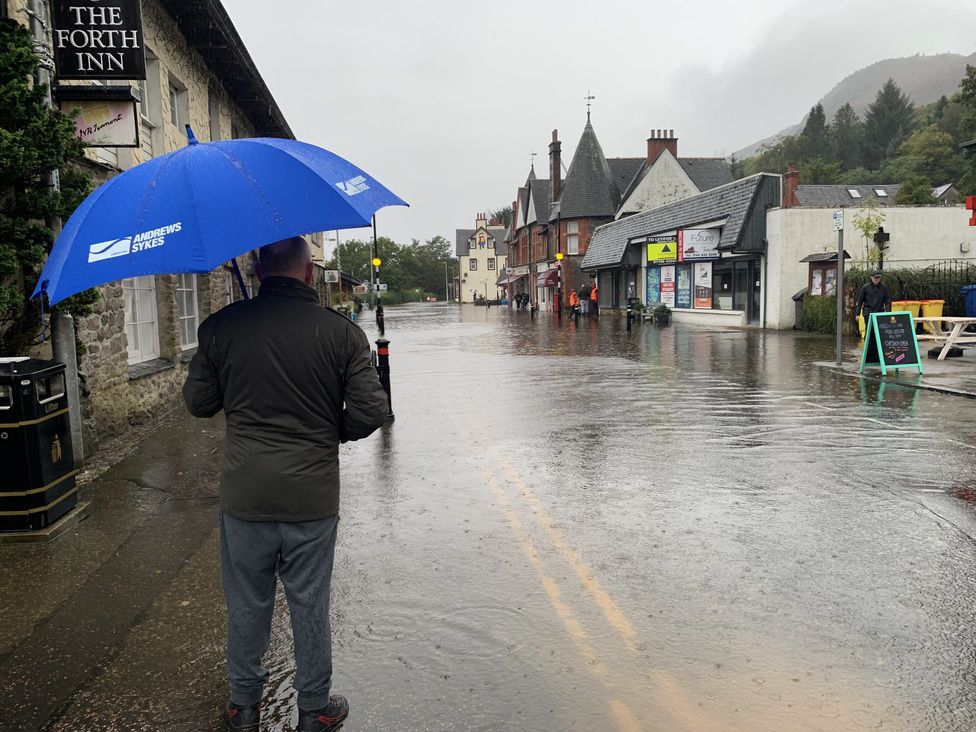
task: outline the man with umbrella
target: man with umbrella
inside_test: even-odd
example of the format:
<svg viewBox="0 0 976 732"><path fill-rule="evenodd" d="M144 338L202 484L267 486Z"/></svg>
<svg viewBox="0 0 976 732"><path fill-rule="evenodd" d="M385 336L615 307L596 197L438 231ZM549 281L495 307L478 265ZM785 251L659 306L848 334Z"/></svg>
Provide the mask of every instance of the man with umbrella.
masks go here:
<svg viewBox="0 0 976 732"><path fill-rule="evenodd" d="M289 606L294 639L300 728L302 732L337 730L349 712L343 696L330 695L332 671L329 596L339 510L338 443L366 437L383 424L389 412L387 398L370 363L370 347L363 331L339 313L320 307L312 283L312 263L308 243L299 236L260 248L257 271L262 284L257 298L228 306L205 320L199 328L199 347L191 362L183 393L189 411L197 417L212 417L223 408L227 422L219 517L221 570L228 615L228 667L231 699L224 716L229 730L257 730L267 671L260 663L269 643L277 577L281 580Z"/></svg>

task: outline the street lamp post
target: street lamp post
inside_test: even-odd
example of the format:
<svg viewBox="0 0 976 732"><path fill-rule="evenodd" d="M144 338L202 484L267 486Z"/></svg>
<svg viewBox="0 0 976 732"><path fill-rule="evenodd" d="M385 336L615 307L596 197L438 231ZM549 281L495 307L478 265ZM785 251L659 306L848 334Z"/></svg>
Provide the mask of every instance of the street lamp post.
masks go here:
<svg viewBox="0 0 976 732"><path fill-rule="evenodd" d="M557 296L556 307L557 319L561 320L562 290L562 271L561 267L564 256L562 252L556 252L557 268Z"/></svg>

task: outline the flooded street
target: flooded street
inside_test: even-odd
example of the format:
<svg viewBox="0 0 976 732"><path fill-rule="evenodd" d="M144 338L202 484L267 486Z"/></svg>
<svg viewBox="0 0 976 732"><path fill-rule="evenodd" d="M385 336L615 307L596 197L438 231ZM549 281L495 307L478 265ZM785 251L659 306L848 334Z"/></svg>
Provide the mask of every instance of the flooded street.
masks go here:
<svg viewBox="0 0 976 732"><path fill-rule="evenodd" d="M793 333L642 325L628 335L619 316L561 324L525 312L434 304L387 309L396 422L365 441L344 446L341 520L333 589L334 687L353 707L345 730L970 730L976 727L976 514L976 410L971 400L854 378L812 365L831 356L832 340ZM215 518L222 424L180 416L154 433L139 435L139 450L85 487L93 516L52 545L2 548L0 611L10 620L0 634L0 677L8 707L2 729L108 730L181 730L217 729L224 699L223 608L217 563ZM265 729L290 731L295 723L292 650L285 602L280 596L268 664L271 676Z"/></svg>
<svg viewBox="0 0 976 732"><path fill-rule="evenodd" d="M395 426L344 451L343 507L335 585L336 684L354 699L350 729L462 730L521 729L721 730L972 729L976 724L974 513L976 411L968 400L850 378L811 365L831 357L831 340L786 333L643 325L627 336L621 317L557 325L545 314L435 305L388 309L387 337L391 338ZM279 700L289 700L287 641L278 648Z"/></svg>

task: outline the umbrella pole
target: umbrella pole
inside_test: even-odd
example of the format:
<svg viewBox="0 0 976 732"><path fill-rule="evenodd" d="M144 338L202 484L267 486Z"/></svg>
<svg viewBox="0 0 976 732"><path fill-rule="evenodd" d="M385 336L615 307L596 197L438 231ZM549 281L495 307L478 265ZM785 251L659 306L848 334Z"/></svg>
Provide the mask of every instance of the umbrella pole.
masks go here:
<svg viewBox="0 0 976 732"><path fill-rule="evenodd" d="M242 295L243 300L246 300L250 299L247 291L243 277L238 265L236 258L232 260L232 267L237 279Z"/></svg>

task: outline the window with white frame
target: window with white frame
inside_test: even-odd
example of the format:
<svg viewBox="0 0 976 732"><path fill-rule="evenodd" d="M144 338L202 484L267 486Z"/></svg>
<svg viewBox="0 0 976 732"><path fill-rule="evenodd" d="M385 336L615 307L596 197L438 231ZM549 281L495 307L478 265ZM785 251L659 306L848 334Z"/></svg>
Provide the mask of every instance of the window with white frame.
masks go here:
<svg viewBox="0 0 976 732"><path fill-rule="evenodd" d="M170 121L181 133L185 134L185 126L189 121L189 113L188 94L185 86L175 77L171 75L169 79Z"/></svg>
<svg viewBox="0 0 976 732"><path fill-rule="evenodd" d="M138 81L141 99L139 107L140 117L140 145L145 160L152 158L157 152L161 152L157 138L159 134L157 130L161 123L161 100L159 66L159 62L149 49L146 49L146 79Z"/></svg>
<svg viewBox="0 0 976 732"><path fill-rule="evenodd" d="M193 274L177 274L176 290L177 304L179 316L181 346L184 350L197 346L197 330L199 319L197 289L197 276Z"/></svg>
<svg viewBox="0 0 976 732"><path fill-rule="evenodd" d="M566 223L567 229L567 253L571 255L579 255L579 221L571 221Z"/></svg>
<svg viewBox="0 0 976 732"><path fill-rule="evenodd" d="M495 258L488 258L487 261L487 269L490 270L495 270L496 266L496 262Z"/></svg>
<svg viewBox="0 0 976 732"><path fill-rule="evenodd" d="M472 258L469 258L469 270L472 271L476 271L478 267L478 261L474 257L470 257Z"/></svg>
<svg viewBox="0 0 976 732"><path fill-rule="evenodd" d="M159 344L155 284L153 276L142 276L123 280L123 287L125 318L125 328L128 344L128 363L135 364L151 360L159 356Z"/></svg>

